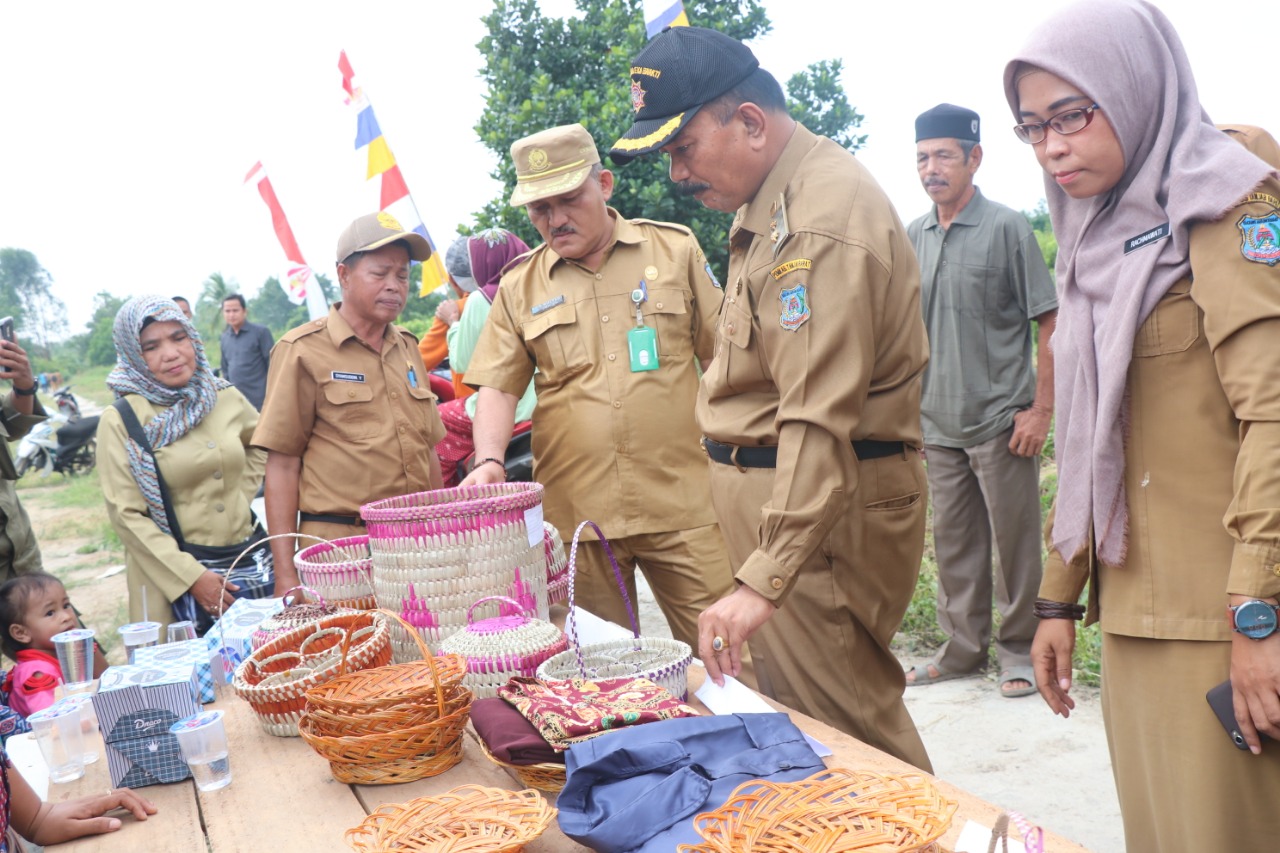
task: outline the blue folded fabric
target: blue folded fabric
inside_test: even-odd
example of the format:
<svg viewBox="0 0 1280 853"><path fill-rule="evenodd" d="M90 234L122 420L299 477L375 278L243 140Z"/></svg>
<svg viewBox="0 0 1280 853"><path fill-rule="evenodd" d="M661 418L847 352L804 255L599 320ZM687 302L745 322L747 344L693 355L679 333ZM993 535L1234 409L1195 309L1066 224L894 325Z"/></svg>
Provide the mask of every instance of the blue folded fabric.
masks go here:
<svg viewBox="0 0 1280 853"><path fill-rule="evenodd" d="M691 819L698 813L722 806L736 787L749 780L798 781L826 769L787 714L768 713L680 718L624 729L572 746L566 755L567 782L557 801L560 827L566 835L600 853L669 853L680 844L700 843Z"/></svg>

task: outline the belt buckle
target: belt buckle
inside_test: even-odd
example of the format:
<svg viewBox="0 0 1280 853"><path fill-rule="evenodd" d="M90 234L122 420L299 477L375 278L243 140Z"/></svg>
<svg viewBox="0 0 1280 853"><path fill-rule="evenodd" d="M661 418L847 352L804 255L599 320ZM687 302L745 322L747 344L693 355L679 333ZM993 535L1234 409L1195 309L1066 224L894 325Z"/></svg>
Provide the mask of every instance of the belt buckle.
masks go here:
<svg viewBox="0 0 1280 853"><path fill-rule="evenodd" d="M705 435L699 437L699 445L704 455L709 458L709 452L707 448L706 442L707 440Z"/></svg>

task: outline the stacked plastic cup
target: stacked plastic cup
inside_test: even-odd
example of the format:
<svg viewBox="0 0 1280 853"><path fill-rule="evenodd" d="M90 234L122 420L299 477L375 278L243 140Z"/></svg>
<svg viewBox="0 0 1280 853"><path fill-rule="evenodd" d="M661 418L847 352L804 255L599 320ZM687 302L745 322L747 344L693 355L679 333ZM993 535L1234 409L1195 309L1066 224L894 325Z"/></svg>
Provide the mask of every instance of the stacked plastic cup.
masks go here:
<svg viewBox="0 0 1280 853"><path fill-rule="evenodd" d="M84 741L82 733L82 711L77 705L60 702L32 714L27 718L49 770L49 781L60 783L73 781L84 776Z"/></svg>
<svg viewBox="0 0 1280 853"><path fill-rule="evenodd" d="M197 634L195 624L189 620L184 620L171 623L167 626L166 643L182 642L197 639Z"/></svg>
<svg viewBox="0 0 1280 853"><path fill-rule="evenodd" d="M148 621L124 624L118 629L123 641L128 661L133 664L134 658L134 651L139 648L158 645L159 639L160 623Z"/></svg>
<svg viewBox="0 0 1280 853"><path fill-rule="evenodd" d="M176 735L184 759L190 769L199 791L204 792L214 791L229 785L232 779L229 765L228 746L221 710L206 710L174 723L169 730Z"/></svg>
<svg viewBox="0 0 1280 853"><path fill-rule="evenodd" d="M82 628L61 632L51 638L62 673L66 693L82 693L89 691L93 679L94 649L94 639L95 633L92 629Z"/></svg>
<svg viewBox="0 0 1280 853"><path fill-rule="evenodd" d="M74 705L80 709L81 715L81 729L84 740L84 765L95 763L99 758L94 735L98 733L99 729L97 717L92 702L92 696L84 694L70 695L61 700L62 704Z"/></svg>

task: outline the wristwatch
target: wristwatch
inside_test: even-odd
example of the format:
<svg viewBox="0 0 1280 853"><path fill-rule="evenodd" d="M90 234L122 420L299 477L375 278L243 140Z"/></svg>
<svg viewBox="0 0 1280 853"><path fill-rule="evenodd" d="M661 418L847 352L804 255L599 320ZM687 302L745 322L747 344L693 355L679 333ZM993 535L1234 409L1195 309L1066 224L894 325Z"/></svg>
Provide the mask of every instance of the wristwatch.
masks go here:
<svg viewBox="0 0 1280 853"><path fill-rule="evenodd" d="M1262 640L1276 632L1280 619L1277 614L1280 610L1280 605L1254 599L1228 608L1230 624L1233 630L1255 640Z"/></svg>

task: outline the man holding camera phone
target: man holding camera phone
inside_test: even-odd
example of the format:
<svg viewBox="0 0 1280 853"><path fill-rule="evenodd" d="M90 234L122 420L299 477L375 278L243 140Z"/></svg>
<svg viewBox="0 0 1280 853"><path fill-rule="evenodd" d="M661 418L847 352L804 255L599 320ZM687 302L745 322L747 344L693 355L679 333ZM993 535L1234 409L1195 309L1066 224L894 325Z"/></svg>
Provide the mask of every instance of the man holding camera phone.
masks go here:
<svg viewBox="0 0 1280 853"><path fill-rule="evenodd" d="M0 567L0 583L20 575L42 569L41 555L27 514L19 502L14 483L18 477L7 443L19 440L47 416L36 395L36 384L27 354L16 342L12 317L0 319L0 379L12 382L12 387L0 407L0 434L5 440L3 450L0 454Z"/></svg>

